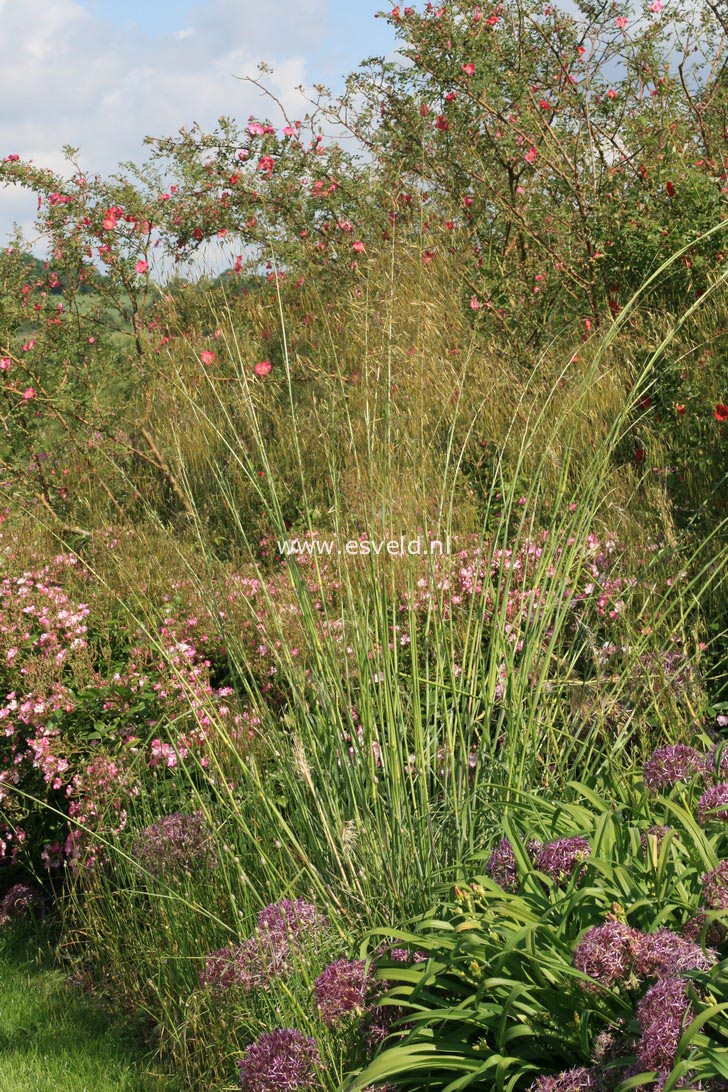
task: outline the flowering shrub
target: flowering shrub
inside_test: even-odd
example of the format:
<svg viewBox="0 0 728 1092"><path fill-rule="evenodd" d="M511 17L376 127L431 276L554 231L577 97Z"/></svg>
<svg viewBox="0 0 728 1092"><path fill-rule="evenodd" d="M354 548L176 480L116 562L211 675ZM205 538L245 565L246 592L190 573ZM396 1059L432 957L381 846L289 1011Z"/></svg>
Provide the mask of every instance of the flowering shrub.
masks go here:
<svg viewBox="0 0 728 1092"><path fill-rule="evenodd" d="M231 687L211 683L220 661L219 639L208 611L199 618L184 612L184 599L177 615L167 609L154 632L134 633L123 616L113 621L117 643L115 659L110 662L93 627L107 626L98 586L73 555L58 555L49 563L4 579L0 587L0 674L3 684L0 714L0 861L21 859L54 872L67 863L77 871L81 863L91 864L101 850L94 836L110 837L126 828L129 806L147 783L160 776L172 776L180 764L193 759L205 765L204 747L214 718L227 724L244 746L253 729L243 718ZM83 586L89 602L77 602L63 585ZM189 590L172 586L169 595Z"/></svg>
<svg viewBox="0 0 728 1092"><path fill-rule="evenodd" d="M397 933L428 952L429 962L400 969L380 968L379 977L396 983L384 997L402 1013L382 1051L350 1086L359 1090L374 1080L387 1079L402 1088L420 1088L420 1073L428 1071L428 1087L445 1089L458 1073L486 1088L499 1088L501 1079L536 1092L613 1088L632 1076L649 1075L661 1088L669 1078L692 1087L722 1089L725 1015L728 1010L728 832L696 808L692 786L683 784L686 806L671 796L625 791L624 803L613 804L589 791L582 803L556 807L533 801L560 836L545 845L507 821L506 836L485 859L486 874L454 889L456 898L414 933ZM715 768L709 756L686 750L671 753L670 783L680 785L682 772ZM652 771L665 768L665 750L648 761L645 780L653 782Z"/></svg>

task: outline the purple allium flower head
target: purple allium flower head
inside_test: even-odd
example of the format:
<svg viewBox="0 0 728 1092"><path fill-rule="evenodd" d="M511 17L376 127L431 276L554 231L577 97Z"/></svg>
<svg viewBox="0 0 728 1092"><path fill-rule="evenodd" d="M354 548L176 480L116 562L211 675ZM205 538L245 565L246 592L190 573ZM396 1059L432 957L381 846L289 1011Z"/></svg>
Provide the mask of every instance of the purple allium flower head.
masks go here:
<svg viewBox="0 0 728 1092"><path fill-rule="evenodd" d="M697 774L706 774L706 759L695 748L682 744L675 744L656 749L645 764L643 777L646 787L653 791L672 786L678 782L688 782Z"/></svg>
<svg viewBox="0 0 728 1092"><path fill-rule="evenodd" d="M233 948L224 948L213 952L207 957L199 978L201 986L220 992L235 986L249 991L266 985L289 969L290 965L291 948L286 937L279 934L261 934L257 931L241 944Z"/></svg>
<svg viewBox="0 0 728 1092"><path fill-rule="evenodd" d="M256 930L251 937L242 943L239 950L239 960L242 977L249 988L261 985L280 975L289 969L291 957L298 950L297 937L287 938L284 933L263 932Z"/></svg>
<svg viewBox="0 0 728 1092"><path fill-rule="evenodd" d="M225 990L235 985L247 991L267 985L273 979L290 970L292 958L299 951L303 941L327 925L326 918L313 906L300 899L295 901L287 900L267 906L258 916L258 924L252 935L236 947L221 949L208 955L200 977L200 984L215 990Z"/></svg>
<svg viewBox="0 0 728 1092"><path fill-rule="evenodd" d="M190 873L204 866L216 867L217 860L212 833L202 813L185 814L177 812L165 816L142 830L137 837L134 850L137 859L152 875L168 877L181 872Z"/></svg>
<svg viewBox="0 0 728 1092"><path fill-rule="evenodd" d="M586 1092L597 1091L600 1087L597 1071L584 1067L577 1067L552 1076L541 1076L529 1086L528 1092Z"/></svg>
<svg viewBox="0 0 728 1092"><path fill-rule="evenodd" d="M686 983L682 978L662 978L647 990L637 1007L637 1016L642 1036L637 1045L636 1060L641 1072L656 1071L662 1075L672 1068L676 1051L683 1031L692 1018L692 1012L686 994Z"/></svg>
<svg viewBox="0 0 728 1092"><path fill-rule="evenodd" d="M717 744L712 750L708 758L708 773L714 776L717 774L717 779L724 779L728 778L728 746Z"/></svg>
<svg viewBox="0 0 728 1092"><path fill-rule="evenodd" d="M591 849L589 842L585 839L580 837L571 837L557 840L546 844L539 847L534 856L534 864L536 869L547 874L557 883L562 883L570 878L578 866L588 859ZM581 869L580 874L585 870Z"/></svg>
<svg viewBox="0 0 728 1092"><path fill-rule="evenodd" d="M206 987L216 991L224 991L237 983L237 961L239 949L229 947L216 950L209 954L205 959L204 966L199 975L199 982L201 987Z"/></svg>
<svg viewBox="0 0 728 1092"><path fill-rule="evenodd" d="M363 1041L371 1050L376 1050L392 1033L394 1025L399 1021L403 1020L406 1014L403 1006L378 1004L376 997L369 1005L365 1013L360 1026L360 1030ZM387 984L380 984L384 987Z"/></svg>
<svg viewBox="0 0 728 1092"><path fill-rule="evenodd" d="M0 917L11 918L17 918L29 913L42 915L45 909L45 896L43 890L36 885L20 882L10 887L0 903Z"/></svg>
<svg viewBox="0 0 728 1092"><path fill-rule="evenodd" d="M315 1088L317 1084L317 1072L321 1067L321 1061L315 1039L306 1036L297 1029L277 1029L272 1032L263 1035L246 1049L243 1059L239 1062L240 1072L240 1085L244 1092L297 1092Z"/></svg>
<svg viewBox="0 0 728 1092"><path fill-rule="evenodd" d="M691 940L677 934L668 928L661 928L654 933L644 936L640 942L636 965L638 977L671 977L689 970L708 970L716 961L716 955L711 951L706 952L697 944Z"/></svg>
<svg viewBox="0 0 728 1092"><path fill-rule="evenodd" d="M701 883L703 890L703 898L705 903L710 909L719 910L728 910L728 860L722 860L718 867L701 876Z"/></svg>
<svg viewBox="0 0 728 1092"><path fill-rule="evenodd" d="M331 1026L352 1013L363 1013L367 1000L367 996L374 980L365 962L340 959L328 965L315 982L314 989L314 997L321 1016L327 1026Z"/></svg>
<svg viewBox="0 0 728 1092"><path fill-rule="evenodd" d="M428 953L421 950L412 950L401 948L391 947L386 954L392 961L406 963L419 963L426 962L428 958Z"/></svg>
<svg viewBox="0 0 728 1092"><path fill-rule="evenodd" d="M710 822L728 822L728 782L721 782L706 790L700 798L698 809L699 821L703 824Z"/></svg>
<svg viewBox="0 0 728 1092"><path fill-rule="evenodd" d="M637 930L621 922L610 921L602 925L594 926L587 930L576 947L573 958L573 963L576 968L604 986L612 986L627 979L632 975L642 940L642 934Z"/></svg>
<svg viewBox="0 0 728 1092"><path fill-rule="evenodd" d="M640 843L643 850L647 852L649 845L649 838L652 837L655 841L658 851L666 835L670 832L672 828L666 825L656 825L641 832L640 837Z"/></svg>
<svg viewBox="0 0 728 1092"><path fill-rule="evenodd" d="M708 922L705 910L699 910L686 921L682 931L684 936L699 945L708 945L714 947L721 945L726 937L726 927L720 922L716 920Z"/></svg>
<svg viewBox="0 0 728 1092"><path fill-rule="evenodd" d="M485 866L487 874L506 891L515 892L518 888L518 876L515 857L511 843L507 838L503 838L491 854Z"/></svg>
<svg viewBox="0 0 728 1092"><path fill-rule="evenodd" d="M284 899L269 905L258 914L258 929L260 933L287 937L294 936L299 937L310 932L325 929L328 923L324 915L313 905L300 898L294 900Z"/></svg>

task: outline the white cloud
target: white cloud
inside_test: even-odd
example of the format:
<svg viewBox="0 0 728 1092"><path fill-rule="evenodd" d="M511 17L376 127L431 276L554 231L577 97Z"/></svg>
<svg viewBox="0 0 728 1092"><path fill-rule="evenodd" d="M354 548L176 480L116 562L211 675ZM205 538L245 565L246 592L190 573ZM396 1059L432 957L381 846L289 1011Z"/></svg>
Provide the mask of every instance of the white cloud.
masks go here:
<svg viewBox="0 0 728 1092"><path fill-rule="evenodd" d="M270 0L264 6L254 0L211 0L186 12L183 30L151 38L132 23L121 29L101 20L73 0L0 0L0 37L5 47L0 73L0 158L14 153L56 170L63 170L62 146L80 147L82 168L90 172L109 173L123 160L139 161L146 154L142 144L144 135L168 136L195 121L210 128L222 114L245 120L250 114L270 112L257 89L233 77L256 74L258 62L267 61L274 70L267 83L295 117L305 109L295 87L307 81L305 54L320 42L326 31L326 0ZM28 228L34 218L35 198L17 191L0 190L0 239L6 239L14 220Z"/></svg>

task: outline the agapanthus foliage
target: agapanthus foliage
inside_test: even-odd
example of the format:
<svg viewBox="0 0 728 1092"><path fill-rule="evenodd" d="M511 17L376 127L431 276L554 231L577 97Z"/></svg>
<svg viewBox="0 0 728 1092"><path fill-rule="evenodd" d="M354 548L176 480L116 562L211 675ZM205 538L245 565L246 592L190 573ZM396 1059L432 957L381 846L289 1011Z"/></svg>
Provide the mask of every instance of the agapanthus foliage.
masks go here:
<svg viewBox="0 0 728 1092"><path fill-rule="evenodd" d="M536 1092L564 1092L611 1088L630 1077L654 1071L660 1087L673 1072L696 1087L719 1088L723 1073L714 1059L723 1052L722 1006L728 1003L728 955L725 931L719 929L728 843L722 827L699 828L687 808L653 790L632 795L627 787L622 802L599 800L593 792L582 803L555 807L534 799L532 813L542 829L552 815L553 831L550 843L521 826L527 809L522 800L494 853L484 856L488 874L456 887L454 900L428 914L420 929L403 935L430 955L428 964L412 964L396 974L383 964L379 975L392 980L385 999L400 1012L381 1051L352 1086L356 1091L377 1077L393 1080L397 1088L419 1088L417 1073L426 1068L431 1089L445 1089L458 1073L486 1089L497 1088L493 1068L496 1057L514 1083L541 1069L541 1075L528 1086ZM555 846L558 861L569 848L571 876L559 869L558 882L547 886L540 877L539 855L544 845ZM701 1017L701 1026L679 1046L694 1017ZM657 843L657 857L643 849L651 840ZM716 863L708 873L704 861Z"/></svg>

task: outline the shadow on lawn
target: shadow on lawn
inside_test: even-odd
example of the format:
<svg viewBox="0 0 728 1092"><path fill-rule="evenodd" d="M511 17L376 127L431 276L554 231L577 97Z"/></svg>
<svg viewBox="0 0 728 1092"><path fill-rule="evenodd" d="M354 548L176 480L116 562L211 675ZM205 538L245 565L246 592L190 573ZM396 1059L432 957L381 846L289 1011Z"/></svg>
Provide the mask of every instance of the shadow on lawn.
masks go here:
<svg viewBox="0 0 728 1092"><path fill-rule="evenodd" d="M107 1012L95 1001L68 984L63 972L52 967L47 942L39 928L0 928L0 1092L38 1092L52 1088L57 1092L157 1092L178 1087L166 1076L150 1072L145 1061L144 1048L129 1024L125 1025Z"/></svg>

